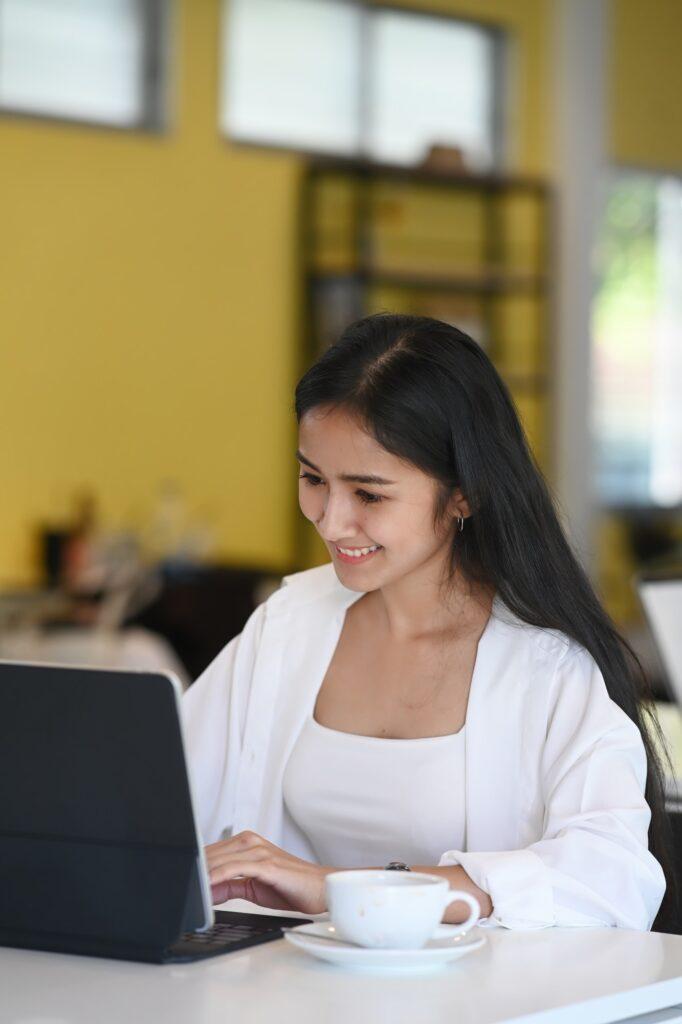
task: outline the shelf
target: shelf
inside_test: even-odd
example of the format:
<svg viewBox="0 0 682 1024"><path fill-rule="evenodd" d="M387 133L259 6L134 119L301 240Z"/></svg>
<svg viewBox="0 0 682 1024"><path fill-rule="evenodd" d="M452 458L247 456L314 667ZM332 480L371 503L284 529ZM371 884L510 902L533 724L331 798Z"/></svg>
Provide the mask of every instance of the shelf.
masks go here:
<svg viewBox="0 0 682 1024"><path fill-rule="evenodd" d="M482 294L494 294L516 292L527 292L536 293L543 292L547 286L547 279L545 275L518 272L514 273L490 271L480 274L432 275L388 271L377 269L339 272L313 270L309 271L312 281L327 282L345 281L365 286L372 285L382 287L439 292Z"/></svg>
<svg viewBox="0 0 682 1024"><path fill-rule="evenodd" d="M537 462L547 471L551 461L550 424L552 369L549 357L552 285L552 191L549 183L538 177L437 170L318 155L306 167L300 181L299 269L302 277L304 368L333 342L353 320L388 308L398 314L432 317L458 326L482 345L509 391ZM308 551L303 538L301 551Z"/></svg>
<svg viewBox="0 0 682 1024"><path fill-rule="evenodd" d="M387 179L407 183L437 185L474 191L495 192L514 190L529 192L544 196L549 188L544 180L530 176L478 173L464 170L454 171L431 170L425 167L399 165L359 160L332 158L319 158L308 163L307 172L312 177L337 173L367 179Z"/></svg>

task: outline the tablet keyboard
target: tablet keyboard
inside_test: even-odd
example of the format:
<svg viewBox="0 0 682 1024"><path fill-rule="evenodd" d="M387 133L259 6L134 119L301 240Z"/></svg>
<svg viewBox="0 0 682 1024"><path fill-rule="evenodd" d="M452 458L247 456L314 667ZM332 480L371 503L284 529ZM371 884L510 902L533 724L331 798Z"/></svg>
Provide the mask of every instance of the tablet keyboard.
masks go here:
<svg viewBox="0 0 682 1024"><path fill-rule="evenodd" d="M189 961L222 954L281 938L281 927L294 927L310 922L306 919L283 917L264 914L254 914L224 911L215 911L215 925L206 931L186 933L169 949L166 960L172 962Z"/></svg>

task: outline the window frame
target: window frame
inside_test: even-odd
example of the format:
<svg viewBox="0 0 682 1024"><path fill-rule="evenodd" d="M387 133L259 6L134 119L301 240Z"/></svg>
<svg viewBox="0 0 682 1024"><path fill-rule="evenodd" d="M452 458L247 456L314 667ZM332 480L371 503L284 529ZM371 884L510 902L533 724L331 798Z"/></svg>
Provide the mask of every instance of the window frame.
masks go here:
<svg viewBox="0 0 682 1024"><path fill-rule="evenodd" d="M0 92L0 120L13 119L32 122L43 122L70 127L85 127L101 131L112 131L118 133L142 132L150 134L162 134L168 129L168 98L171 24L174 19L175 0L138 0L141 7L141 28L143 35L142 96L142 113L140 118L128 124L119 124L95 118L89 115L82 116L52 113L48 111L29 110L4 102Z"/></svg>
<svg viewBox="0 0 682 1024"><path fill-rule="evenodd" d="M359 8L362 13L360 49L360 84L368 81L371 26L371 15L385 12L447 22L449 24L472 26L482 30L490 39L492 51L491 107L488 113L492 157L490 166L482 173L494 175L503 171L508 153L508 120L506 113L505 97L509 63L508 33L502 25L462 14L452 15L444 12L370 0L340 0L345 4ZM357 152L318 150L313 147L289 145L231 133L227 117L223 109L223 98L228 92L230 71L228 55L229 25L231 0L222 0L221 27L219 34L219 59L220 65L218 105L218 126L220 137L228 144L241 148L254 148L290 156L303 156L313 159L359 161L375 164L383 164L365 150L361 142ZM363 137L362 114L361 110L358 115L359 137Z"/></svg>

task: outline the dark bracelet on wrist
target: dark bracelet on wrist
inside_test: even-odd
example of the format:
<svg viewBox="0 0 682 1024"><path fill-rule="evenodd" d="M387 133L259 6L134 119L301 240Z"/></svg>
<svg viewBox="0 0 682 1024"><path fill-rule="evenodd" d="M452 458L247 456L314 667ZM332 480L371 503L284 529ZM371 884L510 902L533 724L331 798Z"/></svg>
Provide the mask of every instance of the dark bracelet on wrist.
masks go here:
<svg viewBox="0 0 682 1024"><path fill-rule="evenodd" d="M397 861L392 861L385 866L384 870L406 871L410 871L411 869L408 865L403 862Z"/></svg>

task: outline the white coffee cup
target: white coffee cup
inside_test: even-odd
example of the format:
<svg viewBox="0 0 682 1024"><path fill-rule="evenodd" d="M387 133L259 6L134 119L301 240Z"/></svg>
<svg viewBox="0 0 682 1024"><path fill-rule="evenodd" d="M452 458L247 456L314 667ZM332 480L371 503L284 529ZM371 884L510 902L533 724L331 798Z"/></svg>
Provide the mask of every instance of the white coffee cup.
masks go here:
<svg viewBox="0 0 682 1024"><path fill-rule="evenodd" d="M331 920L341 938L369 948L422 948L434 933L448 905L460 900L467 903L471 911L469 917L457 927L463 935L476 924L480 916L480 905L472 895L463 891L451 890L446 879L425 873L389 871L369 869L340 871L329 874L325 881L327 904Z"/></svg>

